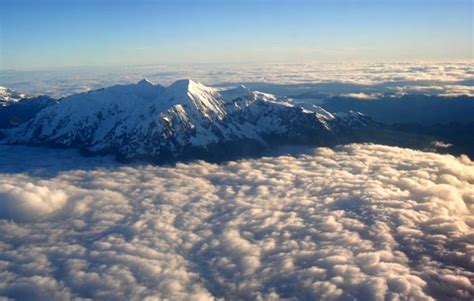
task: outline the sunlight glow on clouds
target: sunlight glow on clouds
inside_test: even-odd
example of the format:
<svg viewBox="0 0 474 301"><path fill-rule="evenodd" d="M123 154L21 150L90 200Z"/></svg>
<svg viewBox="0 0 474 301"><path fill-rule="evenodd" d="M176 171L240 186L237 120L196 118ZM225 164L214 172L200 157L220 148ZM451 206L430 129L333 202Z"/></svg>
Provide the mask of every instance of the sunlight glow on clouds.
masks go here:
<svg viewBox="0 0 474 301"><path fill-rule="evenodd" d="M23 186L18 186L7 184L0 185L0 216L1 216L7 219L20 220L31 220L49 215L64 206L66 202L66 196L64 192L60 190L55 190L51 191L48 187L42 186L37 186L31 183L28 183Z"/></svg>
<svg viewBox="0 0 474 301"><path fill-rule="evenodd" d="M107 158L82 158L73 151L0 146L0 207L12 209L0 218L0 297L67 300L73 297L109 299L117 297L131 299L211 300L219 297L275 300L294 297L312 299L358 298L362 300L434 299L470 300L474 295L473 277L474 165L467 157L456 157L385 146L353 144L335 149L318 148L293 156L284 155L229 162L221 165L198 162L167 167L144 165L122 166Z"/></svg>

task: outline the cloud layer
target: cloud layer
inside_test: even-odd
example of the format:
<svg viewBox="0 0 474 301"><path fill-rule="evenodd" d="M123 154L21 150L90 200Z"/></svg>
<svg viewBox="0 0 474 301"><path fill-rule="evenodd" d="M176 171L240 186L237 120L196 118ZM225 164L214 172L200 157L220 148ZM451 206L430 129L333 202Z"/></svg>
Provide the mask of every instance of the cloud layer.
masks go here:
<svg viewBox="0 0 474 301"><path fill-rule="evenodd" d="M87 68L29 71L6 70L0 72L0 86L5 86L31 95L46 94L55 97L61 97L76 93L105 87L121 83L133 83L145 77L155 82L167 85L178 79L191 78L208 85L224 84L257 83L284 84L321 84L317 86L303 86L296 90L292 90L290 95L314 91L332 94L365 93L393 93L397 95L411 93L423 93L439 95L453 96L462 94L474 96L472 80L474 79L472 62L444 63L419 63L396 63L374 64L350 63L352 64L337 63L265 64L240 64L156 65L102 68L98 69ZM273 93L278 91L269 86L258 88L263 88L265 92Z"/></svg>
<svg viewBox="0 0 474 301"><path fill-rule="evenodd" d="M199 162L166 167L144 165L122 166L106 158L82 158L69 150L48 150L23 147L0 147L0 204L2 211L0 222L0 296L23 299L61 300L75 298L152 300L156 299L187 300L238 299L275 300L287 298L308 299L415 300L470 300L474 295L473 231L474 221L474 165L469 159L377 145L355 145L334 149L318 148L300 153L295 156L283 155L231 162L220 165Z"/></svg>

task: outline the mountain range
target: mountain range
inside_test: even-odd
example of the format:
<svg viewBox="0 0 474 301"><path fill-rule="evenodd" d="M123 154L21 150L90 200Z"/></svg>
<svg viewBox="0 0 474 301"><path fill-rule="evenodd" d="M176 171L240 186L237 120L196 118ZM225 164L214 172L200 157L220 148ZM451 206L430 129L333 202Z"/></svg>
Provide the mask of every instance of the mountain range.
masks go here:
<svg viewBox="0 0 474 301"><path fill-rule="evenodd" d="M44 95L33 97L28 96L25 94L17 92L11 89L0 86L0 129L13 128L33 118L40 111L46 107L58 103L58 100L52 98Z"/></svg>
<svg viewBox="0 0 474 301"><path fill-rule="evenodd" d="M216 161L240 155L250 154L284 144L332 145L336 143L350 141L353 131L368 128L377 128L379 125L363 114L352 112L333 114L316 105L295 105L290 99L256 91L252 91L243 86L229 89L216 89L188 79L177 81L167 87L152 83L144 79L135 84L119 85L69 96L58 101L43 97L42 107L34 117L16 127L2 130L2 143L16 144L43 145L58 147L76 147L88 154L115 154L117 158L125 160L144 159L158 162L202 158ZM26 103L17 99L16 103Z"/></svg>

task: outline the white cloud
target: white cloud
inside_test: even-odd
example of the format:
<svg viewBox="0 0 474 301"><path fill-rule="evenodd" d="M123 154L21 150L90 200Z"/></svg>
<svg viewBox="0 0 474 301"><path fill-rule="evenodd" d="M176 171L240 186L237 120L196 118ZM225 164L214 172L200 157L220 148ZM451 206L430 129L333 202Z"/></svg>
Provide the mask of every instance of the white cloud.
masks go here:
<svg viewBox="0 0 474 301"><path fill-rule="evenodd" d="M379 93L372 94L368 94L360 92L358 93L352 93L342 94L339 96L348 97L364 100L373 100L382 97L383 95Z"/></svg>
<svg viewBox="0 0 474 301"><path fill-rule="evenodd" d="M24 186L17 186L9 184L0 184L0 216L4 218L18 220L31 220L43 218L59 210L66 204L67 198L65 193L59 190L51 190L47 187L43 186L38 186L31 183L21 184Z"/></svg>
<svg viewBox="0 0 474 301"><path fill-rule="evenodd" d="M167 85L178 79L191 78L208 85L250 82L278 84L322 84L316 87L304 86L299 89L292 88L291 95L312 91L336 94L369 92L374 93L393 92L406 93L410 92L440 94L450 96L463 94L474 95L472 86L463 82L474 79L472 71L474 66L471 62L445 63L414 63L396 63L374 64L350 63L259 64L240 64L158 65L100 68L101 69L79 68L69 70L17 71L6 71L0 72L0 85L32 95L45 94L56 97L65 96L75 93L101 88L121 83L134 83L145 77L155 82ZM347 84L346 87L326 84Z"/></svg>
<svg viewBox="0 0 474 301"><path fill-rule="evenodd" d="M30 219L31 211L19 210L0 221L0 296L23 299L118 298L135 299L210 300L217 298L269 299L337 299L356 298L362 300L405 299L428 300L436 299L469 300L474 296L472 235L474 223L474 165L469 159L377 145L360 145L354 144L335 149L319 148L294 156L284 155L231 162L220 165L198 162L173 166L119 165L106 157L85 159L68 150L48 150L23 147L0 147L0 186L11 204L15 204L11 195L22 195L15 200L31 200L24 195L38 190L49 218Z"/></svg>
<svg viewBox="0 0 474 301"><path fill-rule="evenodd" d="M452 144L447 143L440 141L435 141L431 143L433 144L432 145L437 148L448 148L452 146Z"/></svg>

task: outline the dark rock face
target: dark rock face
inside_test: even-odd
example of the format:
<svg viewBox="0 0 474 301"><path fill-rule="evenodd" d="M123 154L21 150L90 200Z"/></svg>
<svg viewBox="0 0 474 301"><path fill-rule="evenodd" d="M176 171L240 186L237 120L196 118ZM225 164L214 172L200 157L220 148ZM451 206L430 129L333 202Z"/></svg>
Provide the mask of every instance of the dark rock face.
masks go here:
<svg viewBox="0 0 474 301"><path fill-rule="evenodd" d="M21 99L19 101L6 104L4 106L0 106L0 129L12 128L30 120L35 117L38 112L47 107L56 104L57 100L54 99L47 96L37 96L39 97Z"/></svg>

